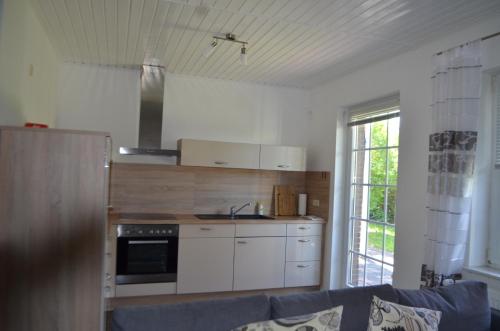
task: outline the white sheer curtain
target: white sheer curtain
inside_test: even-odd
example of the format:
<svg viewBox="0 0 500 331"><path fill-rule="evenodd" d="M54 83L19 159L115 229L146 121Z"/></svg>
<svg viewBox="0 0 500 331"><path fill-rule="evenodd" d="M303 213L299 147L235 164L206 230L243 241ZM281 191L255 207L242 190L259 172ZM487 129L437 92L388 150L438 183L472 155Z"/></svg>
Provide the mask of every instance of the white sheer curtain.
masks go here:
<svg viewBox="0 0 500 331"><path fill-rule="evenodd" d="M480 50L480 41L475 41L434 56L433 94L432 113L433 126L429 141L427 224L425 263L422 268L422 286L436 286L443 285L458 278L463 267L469 228L474 162L476 150L480 102L481 71Z"/></svg>

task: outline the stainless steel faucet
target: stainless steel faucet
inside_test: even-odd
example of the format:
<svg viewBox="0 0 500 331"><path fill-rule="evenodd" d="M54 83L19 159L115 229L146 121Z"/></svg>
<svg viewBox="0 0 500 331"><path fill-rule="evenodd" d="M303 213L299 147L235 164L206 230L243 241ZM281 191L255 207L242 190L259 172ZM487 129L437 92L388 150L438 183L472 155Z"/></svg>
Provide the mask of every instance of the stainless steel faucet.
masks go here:
<svg viewBox="0 0 500 331"><path fill-rule="evenodd" d="M236 214L244 208L251 205L251 203L250 202L246 203L242 206L236 210L237 206L231 206L230 209L230 216L233 220L235 218Z"/></svg>

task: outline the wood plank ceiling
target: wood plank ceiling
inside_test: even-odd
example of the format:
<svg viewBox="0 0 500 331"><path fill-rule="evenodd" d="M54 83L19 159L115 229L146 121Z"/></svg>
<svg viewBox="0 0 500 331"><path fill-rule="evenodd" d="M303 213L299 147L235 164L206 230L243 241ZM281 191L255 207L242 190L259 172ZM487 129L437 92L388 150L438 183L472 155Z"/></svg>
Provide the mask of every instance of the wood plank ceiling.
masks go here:
<svg viewBox="0 0 500 331"><path fill-rule="evenodd" d="M500 1L496 0L31 0L52 42L64 60L68 62L126 66L146 63L164 65L167 72L198 76L299 87L309 87L373 61L408 50L439 35L500 12ZM202 55L215 34L233 32L239 39L248 41L248 66L239 63L239 45L223 41L209 59Z"/></svg>

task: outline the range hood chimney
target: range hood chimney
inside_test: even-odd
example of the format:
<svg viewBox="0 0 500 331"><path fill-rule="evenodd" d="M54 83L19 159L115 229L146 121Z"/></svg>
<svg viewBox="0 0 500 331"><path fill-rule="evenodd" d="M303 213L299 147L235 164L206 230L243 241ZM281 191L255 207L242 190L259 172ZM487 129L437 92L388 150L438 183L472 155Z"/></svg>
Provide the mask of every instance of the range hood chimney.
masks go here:
<svg viewBox="0 0 500 331"><path fill-rule="evenodd" d="M143 65L141 72L141 89L140 112L139 127L138 148L124 147L120 147L119 153L123 155L145 155L168 156L179 157L178 150L161 149L161 144L163 117L163 108L164 86L165 72L163 67L148 65Z"/></svg>

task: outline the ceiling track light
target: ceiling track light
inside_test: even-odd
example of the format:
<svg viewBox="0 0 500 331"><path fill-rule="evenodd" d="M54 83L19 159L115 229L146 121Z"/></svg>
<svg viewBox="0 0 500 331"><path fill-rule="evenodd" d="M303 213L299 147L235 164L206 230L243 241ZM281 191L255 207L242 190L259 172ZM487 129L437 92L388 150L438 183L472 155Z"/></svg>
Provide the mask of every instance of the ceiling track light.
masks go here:
<svg viewBox="0 0 500 331"><path fill-rule="evenodd" d="M206 58L210 57L213 52L218 45L219 40L223 41L227 41L241 44L240 56L240 60L241 64L246 65L247 65L247 50L246 45L247 47L248 42L239 40L237 40L234 34L228 33L223 36L216 35L214 36L212 41L205 51L203 53Z"/></svg>

